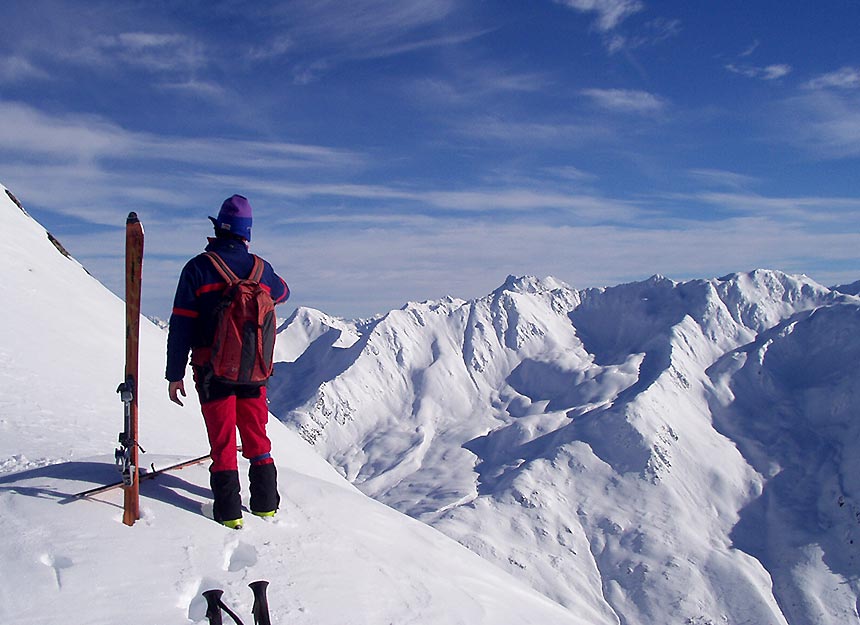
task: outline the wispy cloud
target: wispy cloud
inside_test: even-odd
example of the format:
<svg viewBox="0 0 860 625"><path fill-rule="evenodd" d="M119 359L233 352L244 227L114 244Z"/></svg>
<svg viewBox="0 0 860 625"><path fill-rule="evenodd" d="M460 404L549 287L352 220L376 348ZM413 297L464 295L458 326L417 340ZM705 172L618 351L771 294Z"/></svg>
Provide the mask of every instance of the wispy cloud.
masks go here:
<svg viewBox="0 0 860 625"><path fill-rule="evenodd" d="M622 51L629 52L638 48L655 45L678 34L681 30L681 20L661 17L649 20L639 25L634 32L623 32L622 25L628 18L644 10L646 4L639 0L553 0L558 3L578 12L595 15L594 29L602 35L605 48L611 55Z"/></svg>
<svg viewBox="0 0 860 625"><path fill-rule="evenodd" d="M560 166L556 167L546 168L547 173L562 179L579 182L584 181L589 181L598 178L593 174L573 166Z"/></svg>
<svg viewBox="0 0 860 625"><path fill-rule="evenodd" d="M45 79L49 78L49 74L45 71L37 66L29 59L23 56L17 55L0 58L0 84L17 82L29 79Z"/></svg>
<svg viewBox="0 0 860 625"><path fill-rule="evenodd" d="M345 62L393 57L426 49L450 46L470 41L487 33L486 29L475 30L450 24L444 29L439 27L459 9L456 0L403 0L396 2L384 0L355 0L347 3L330 0L297 0L261 10L267 13L273 26L279 31L268 47L252 50L250 57L265 58L266 54L291 53L295 82L308 83L317 80L327 71Z"/></svg>
<svg viewBox="0 0 860 625"><path fill-rule="evenodd" d="M93 161L118 158L141 161L163 161L212 166L222 165L230 168L281 169L319 167L354 167L363 163L363 157L350 150L303 144L212 138L171 137L130 131L114 123L95 116L77 115L52 116L27 105L0 101L0 115L6 123L0 126L0 149L23 156L58 162Z"/></svg>
<svg viewBox="0 0 860 625"><path fill-rule="evenodd" d="M295 48L295 43L288 35L278 34L268 41L253 46L248 49L246 53L246 59L253 61L257 61L275 59L283 56Z"/></svg>
<svg viewBox="0 0 860 625"><path fill-rule="evenodd" d="M368 50L361 54L357 54L352 58L359 59L370 59L396 56L430 48L439 48L468 42L486 34L488 30L472 31L435 37L427 37Z"/></svg>
<svg viewBox="0 0 860 625"><path fill-rule="evenodd" d="M596 14L595 26L601 32L605 33L614 29L628 17L644 9L644 4L638 0L554 0L558 3L580 12Z"/></svg>
<svg viewBox="0 0 860 625"><path fill-rule="evenodd" d="M515 145L520 144L543 144L554 145L559 144L578 145L598 139L604 139L613 137L612 130L603 125L596 123L560 121L556 122L509 119L497 116L485 115L457 121L455 125L456 131L465 136L484 141L499 142Z"/></svg>
<svg viewBox="0 0 860 625"><path fill-rule="evenodd" d="M860 89L826 89L808 90L802 94L784 101L778 109L779 140L799 147L821 158L848 158L860 156Z"/></svg>
<svg viewBox="0 0 860 625"><path fill-rule="evenodd" d="M815 222L786 217L785 208L805 209L810 217L831 198L773 198L740 193L690 195L683 201L720 203L735 208L734 213L716 221L661 217L649 221L646 214L613 223L574 220L563 224L539 218L501 219L464 211L458 219L404 209L394 215L376 211L284 211L283 217L260 210L260 222L268 225L255 233L254 246L287 276L295 295L291 303L316 307L333 314L370 315L398 308L408 300L421 300L449 295L466 298L482 296L497 288L507 274L553 275L579 288L616 284L660 273L676 279L716 276L735 271L763 267L808 273L818 264L856 260L856 230L849 228L820 229ZM170 221L146 222L151 242L144 296L148 309L167 312L183 257L195 253L209 229L199 203L195 214L183 213ZM102 279L121 289L121 262L99 256L106 253L118 258L122 251L118 243L105 251L105 235L91 232L62 239L70 250L90 250L79 259ZM518 207L544 203L552 197L517 197L517 193L477 191L436 195L438 203L481 206L499 202ZM385 198L403 194L398 189L355 186L318 187L315 191ZM849 282L852 275L831 273L812 276L826 283ZM255 203L255 208L278 204L278 196ZM857 212L848 199L841 206L845 213ZM177 234L198 229L199 240ZM370 283L377 285L370 293L365 286Z"/></svg>
<svg viewBox="0 0 860 625"><path fill-rule="evenodd" d="M180 81L165 81L158 84L158 87L165 90L170 90L200 97L209 100L223 100L228 96L228 92L223 86L212 81L202 80L195 78L190 78Z"/></svg>
<svg viewBox="0 0 860 625"><path fill-rule="evenodd" d="M355 202L375 201L377 209L387 211L391 220L390 206L394 205L395 213L414 216L416 211L433 213L438 209L458 213L493 213L526 214L538 211L553 211L591 223L618 221L625 222L635 218L640 214L640 209L635 203L584 193L567 193L552 189L534 187L472 188L467 190L453 191L428 188L423 189L403 188L390 185L334 183L308 183L282 182L246 176L225 177L219 175L219 180L233 183L266 195L302 200L313 198L335 198Z"/></svg>
<svg viewBox="0 0 860 625"><path fill-rule="evenodd" d="M726 70L749 78L758 79L769 81L780 79L792 72L792 66L785 64L775 64L764 66L755 66L751 65L730 63L724 66Z"/></svg>
<svg viewBox="0 0 860 625"><path fill-rule="evenodd" d="M103 156L109 156L132 151L132 135L113 123L94 116L66 116L58 117L47 115L30 106L13 102L0 102L0 116L5 121L0 127L0 147L8 154L16 154L19 158L36 156L54 162L84 161Z"/></svg>
<svg viewBox="0 0 860 625"><path fill-rule="evenodd" d="M665 109L667 105L666 100L648 92L638 90L616 89L586 89L581 92L593 101L600 107L615 112L645 114L657 113Z"/></svg>
<svg viewBox="0 0 860 625"><path fill-rule="evenodd" d="M344 3L334 0L297 0L275 10L293 21L294 31L302 35L302 39L313 38L340 42L356 48L366 48L377 44L401 40L403 33L417 30L436 23L453 13L458 5L452 0L404 0L394 3L384 0L355 0L349 3Z"/></svg>
<svg viewBox="0 0 860 625"><path fill-rule="evenodd" d="M692 169L687 172L690 177L709 186L722 187L736 189L744 189L759 183L759 179L755 177L731 171L716 169Z"/></svg>
<svg viewBox="0 0 860 625"><path fill-rule="evenodd" d="M676 36L682 31L682 24L679 19L661 18L646 21L635 33L616 39L610 47L609 52L615 52L621 49L630 50L657 45L661 42Z"/></svg>
<svg viewBox="0 0 860 625"><path fill-rule="evenodd" d="M480 36L485 31L438 37L420 38L402 42L376 45L370 45L364 48L344 49L335 49L318 52L319 56L311 54L312 60L308 61L298 62L294 65L293 72L296 84L309 84L318 80L327 72L333 68L347 62L364 61L397 56L422 50L464 43Z"/></svg>
<svg viewBox="0 0 860 625"><path fill-rule="evenodd" d="M293 238L288 246L271 245L267 252L273 262L294 271L293 288L303 302L334 314L374 314L398 308L408 299L421 300L449 295L465 298L481 297L499 286L507 274L552 275L579 288L617 284L659 273L678 279L712 277L735 271L763 267L795 272L808 271L812 264L829 260L844 261L856 258L856 235L844 232L821 233L777 219L739 217L717 222L675 222L662 227L632 228L616 225L555 225L537 222L452 222L448 220L425 220L414 228L336 228L309 232ZM848 277L828 274L815 277L829 284ZM365 292L369 282L380 285L371 296ZM354 309L357 300L365 303L361 311Z"/></svg>
<svg viewBox="0 0 860 625"><path fill-rule="evenodd" d="M815 158L826 159L842 159L860 156L860 67L845 66L835 70L817 75L803 82L791 95L771 105L768 122L773 142L799 149ZM742 70L727 66L731 70L755 78L769 79L784 76L790 69L776 71L768 76L761 68L747 68Z"/></svg>
<svg viewBox="0 0 860 625"><path fill-rule="evenodd" d="M206 188L223 189L227 183L214 174L254 171L258 176L261 171L275 172L300 171L305 177L335 171L344 176L365 166L364 156L354 151L306 144L213 138L173 137L130 131L116 124L94 116L69 115L53 116L20 103L0 102L0 163L6 183L16 185L21 194L57 213L68 214L80 220L103 224L112 223L118 208L142 201L153 201L153 189L170 190L162 205L189 206L193 204L192 196ZM209 176L205 186L195 180L204 175Z"/></svg>
<svg viewBox="0 0 860 625"><path fill-rule="evenodd" d="M185 73L197 70L207 65L209 56L204 44L185 35L170 33L140 32L124 32L116 34L96 34L78 46L64 49L59 53L66 61L105 70L132 67L155 73Z"/></svg>
<svg viewBox="0 0 860 625"><path fill-rule="evenodd" d="M466 64L456 68L446 77L425 77L407 82L404 88L406 96L418 104L430 109L435 109L439 106L447 106L462 107L479 105L483 102L491 102L500 96L514 94L540 94L554 85L552 77L540 72L515 72L492 63Z"/></svg>
<svg viewBox="0 0 860 625"><path fill-rule="evenodd" d="M860 88L860 68L847 66L838 70L821 75L807 82L804 86L808 89L816 90L825 89L856 89Z"/></svg>
<svg viewBox="0 0 860 625"><path fill-rule="evenodd" d="M223 89L211 81L199 78L210 64L213 56L203 43L183 35L146 32L128 32L108 35L91 33L73 45L49 42L42 47L23 51L18 55L0 60L0 84L34 79L43 80L59 80L69 69L80 69L110 77L122 72L136 71L144 72L155 87L178 90L208 96L222 96Z"/></svg>
<svg viewBox="0 0 860 625"><path fill-rule="evenodd" d="M167 137L132 131L92 116L52 116L18 103L0 102L0 117L10 122L0 127L0 154L14 155L15 163L3 162L4 170L20 181L29 181L27 191L37 195L38 177L49 179L41 188L51 190L42 198L50 205L49 197L76 197L78 201L55 207L79 218L103 223L113 215L95 209L79 210L87 191L71 192L66 187L98 184L102 197L146 198L145 186L155 180L162 189L174 185L171 175L162 173L166 163L174 163L178 178L197 189L212 186L242 188L266 196L319 202L331 197L348 204L372 202L383 211L401 211L406 204L409 212L442 210L457 213L525 213L549 210L591 222L630 220L639 212L635 204L585 193L572 194L536 185L448 190L345 182L351 173L368 165L363 155L352 151L322 146L274 142L233 140L213 138ZM304 172L297 183L295 171L308 172L315 179L329 178L328 182L309 182ZM185 195L174 196L173 203L180 205L187 199ZM132 174L107 173L130 170ZM117 170L116 164L127 163Z"/></svg>
<svg viewBox="0 0 860 625"><path fill-rule="evenodd" d="M752 55L756 51L760 45L760 41L756 39L746 48L741 52L737 55L742 58L748 57Z"/></svg>
<svg viewBox="0 0 860 625"><path fill-rule="evenodd" d="M6 52L5 58L0 58L0 84L31 83L38 89L50 82L58 100L79 88L78 108L95 107L103 111L110 108L114 95L136 89L151 94L155 89L173 95L190 95L217 105L226 91L215 83L210 72L213 68L224 69L232 60L233 42L210 48L205 29L189 26L178 17L160 15L157 11L122 3L107 10L109 3L81 1L72 5L56 0L34 0L9 7L8 22L20 25L14 31L7 29L0 47L0 57ZM102 92L97 104L87 103L92 94ZM164 99L166 93L156 94ZM136 106L127 104L127 110Z"/></svg>
<svg viewBox="0 0 860 625"><path fill-rule="evenodd" d="M724 68L729 72L749 78L767 81L773 81L785 77L793 71L792 65L787 64L777 63L764 65L752 63L748 60L760 49L760 42L757 38L749 45L736 55L737 62L725 63Z"/></svg>
<svg viewBox="0 0 860 625"><path fill-rule="evenodd" d="M530 212L540 209L560 210L591 223L606 221L625 221L634 218L639 214L639 210L633 203L587 195L578 195L554 192L550 190L522 189L513 189L491 190L484 189L458 192L432 192L423 194L422 198L439 207L464 211L491 211L502 210Z"/></svg>
<svg viewBox="0 0 860 625"><path fill-rule="evenodd" d="M695 199L742 215L754 217L766 217L786 220L796 224L818 225L839 224L854 231L860 224L860 198L820 196L782 197L772 197L749 193L705 192L694 195Z"/></svg>

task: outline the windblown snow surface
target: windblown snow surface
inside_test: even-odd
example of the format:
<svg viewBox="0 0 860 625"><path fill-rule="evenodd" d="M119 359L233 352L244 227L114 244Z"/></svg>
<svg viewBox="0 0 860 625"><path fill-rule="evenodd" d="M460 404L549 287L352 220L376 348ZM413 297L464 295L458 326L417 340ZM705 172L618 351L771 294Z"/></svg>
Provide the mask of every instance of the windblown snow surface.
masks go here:
<svg viewBox="0 0 860 625"><path fill-rule="evenodd" d="M271 388L271 411L311 443L346 478L370 496L439 530L594 624L671 625L841 625L858 622L860 587L860 299L823 287L806 277L759 270L715 279L678 282L663 277L602 289L576 290L553 278L510 277L496 292L471 302L453 299L415 303L377 318L358 322L335 319L315 310L299 309L280 329L278 348L281 356Z"/></svg>
<svg viewBox="0 0 860 625"><path fill-rule="evenodd" d="M142 518L132 528L122 524L122 491L115 490L87 500L73 500L74 493L119 479L112 455L122 423L122 405L115 390L123 375L125 305L55 246L44 229L21 210L0 186L0 288L3 307L0 346L0 622L10 625L170 625L207 622L203 590L224 589L223 600L248 624L252 623L250 581L268 579L271 617L274 624L338 625L427 624L589 624L589 604L582 600L572 612L432 528L366 497L341 477L301 438L273 419L269 428L279 472L282 507L274 523L249 516L242 532L227 530L204 516L210 497L206 464L193 467L141 483ZM160 467L207 452L207 442L199 410L190 396L184 409L169 403L163 378L165 333L145 320L141 332L140 404L142 464ZM124 238L123 228L105 235Z"/></svg>

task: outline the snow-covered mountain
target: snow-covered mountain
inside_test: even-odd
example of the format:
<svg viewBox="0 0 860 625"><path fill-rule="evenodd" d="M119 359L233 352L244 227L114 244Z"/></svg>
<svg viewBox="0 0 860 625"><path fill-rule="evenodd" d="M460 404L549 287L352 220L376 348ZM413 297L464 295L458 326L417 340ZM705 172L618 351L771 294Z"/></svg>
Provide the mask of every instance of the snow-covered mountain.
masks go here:
<svg viewBox="0 0 860 625"><path fill-rule="evenodd" d="M178 624L207 622L203 590L223 588L225 602L250 624L252 596L248 583L267 578L272 623L318 625L409 623L587 625L589 620L564 608L437 531L363 495L340 476L299 437L273 419L269 427L279 471L282 508L274 523L251 517L241 533L225 529L203 515L209 498L207 465L199 465L141 483L142 519L130 528L122 524L122 493L118 489L88 500L72 500L71 495L96 485L117 481L113 453L122 424L122 405L115 390L124 373L124 305L97 282L0 188L0 287L3 305L0 342L0 622L18 625ZM139 391L143 463L162 467L206 452L206 434L193 396L184 409L169 403L163 378L165 332L142 319ZM121 226L113 236L125 238Z"/></svg>
<svg viewBox="0 0 860 625"><path fill-rule="evenodd" d="M301 308L280 328L283 356L271 385L272 412L296 430L361 491L440 530L592 623L646 625L658 623L836 625L859 622L860 572L860 299L826 288L805 277L761 270L680 283L658 276L640 283L579 291L551 278L510 277L498 290L473 302L454 299L415 303L371 320L349 322Z"/></svg>
<svg viewBox="0 0 860 625"><path fill-rule="evenodd" d="M552 278L512 277L485 298L414 303L371 320L349 321L299 308L280 327L271 409L288 427L270 424L284 505L277 523L251 519L242 533L225 530L201 514L209 499L205 464L142 484L143 519L131 529L122 525L118 491L87 501L70 501L71 494L117 478L112 456L121 422L121 404L114 390L123 372L123 303L98 283L0 188L0 280L5 302L0 332L0 516L7 539L0 543L0 618L8 623L204 623L206 588L223 587L226 601L250 622L251 580L268 578L273 622L323 625L349 623L790 624L860 624L860 423L856 369L860 354L860 302L851 286L828 289L804 277L764 270L680 283L658 276L644 282L580 291ZM192 396L184 409L169 403L163 379L165 334L144 319L141 340L141 421L144 461L157 467L206 452L205 432Z"/></svg>

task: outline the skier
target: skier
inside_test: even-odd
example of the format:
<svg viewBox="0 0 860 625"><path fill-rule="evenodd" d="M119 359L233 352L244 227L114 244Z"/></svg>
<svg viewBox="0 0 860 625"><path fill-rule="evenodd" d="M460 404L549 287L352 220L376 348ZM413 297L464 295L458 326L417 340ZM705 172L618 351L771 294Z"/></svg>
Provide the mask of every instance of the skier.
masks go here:
<svg viewBox="0 0 860 625"><path fill-rule="evenodd" d="M250 510L257 516L274 516L280 500L277 489L277 473L271 454L271 444L266 432L268 413L265 385L227 383L214 377L210 362L217 321L216 309L228 285L205 252L189 260L180 275L169 325L166 376L170 400L183 406L180 396L186 396L183 380L190 350L194 382L198 394L210 444L211 456L210 481L214 502L214 519L227 527L239 529L243 526L237 456L236 428L241 438L242 455L250 461ZM253 271L255 257L247 250L251 238L252 208L246 197L234 195L224 201L216 218L210 217L215 229L215 237L210 239L205 251L216 253L236 276L243 279ZM259 283L276 304L286 301L290 294L288 286L267 261L260 259L264 268Z"/></svg>

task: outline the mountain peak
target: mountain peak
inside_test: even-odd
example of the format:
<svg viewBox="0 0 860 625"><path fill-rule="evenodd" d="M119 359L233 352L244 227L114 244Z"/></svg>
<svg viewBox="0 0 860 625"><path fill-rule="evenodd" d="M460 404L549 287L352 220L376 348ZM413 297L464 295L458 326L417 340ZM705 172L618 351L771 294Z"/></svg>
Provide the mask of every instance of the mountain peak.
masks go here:
<svg viewBox="0 0 860 625"><path fill-rule="evenodd" d="M854 282L849 284L838 285L831 287L831 290L837 291L846 294L855 296L860 295L860 279Z"/></svg>
<svg viewBox="0 0 860 625"><path fill-rule="evenodd" d="M562 290L572 290L572 288L564 282L551 276L540 278L528 275L522 276L508 275L505 281L496 291L497 294L505 291L534 294Z"/></svg>

